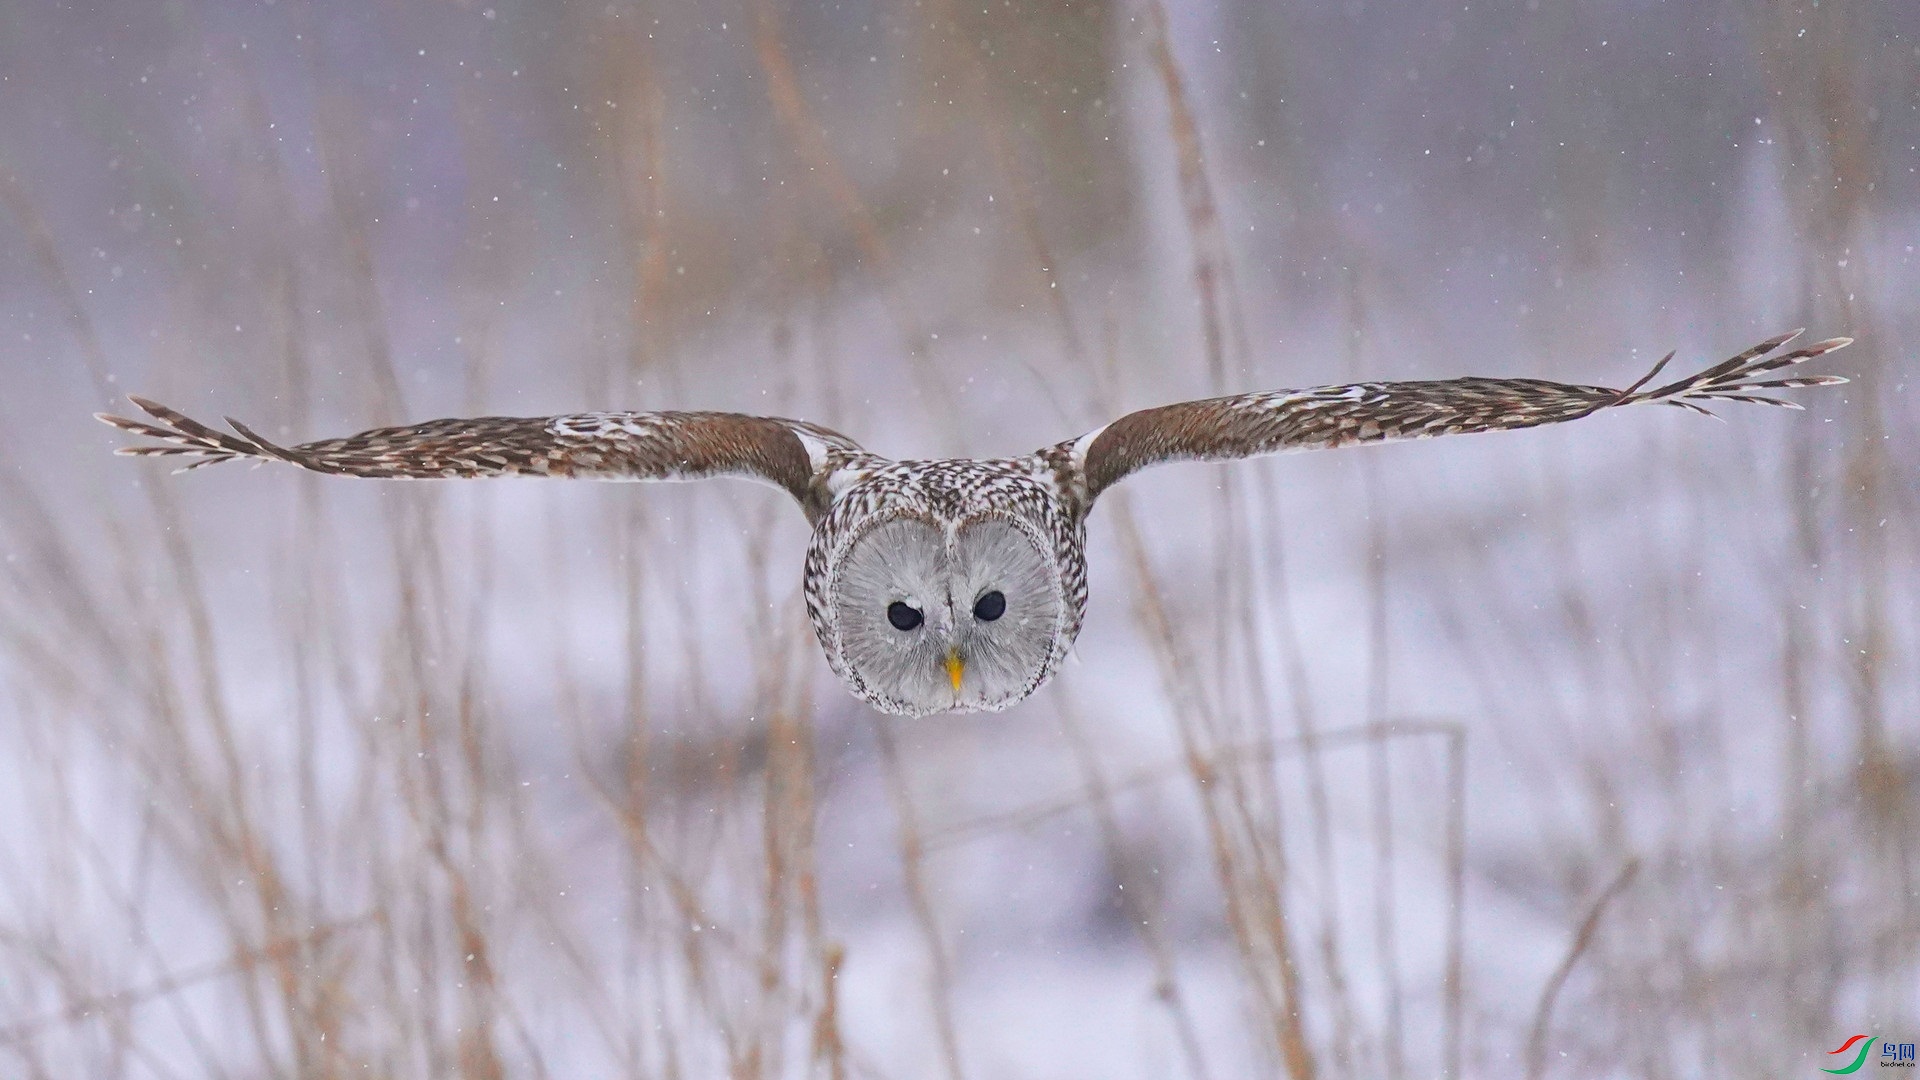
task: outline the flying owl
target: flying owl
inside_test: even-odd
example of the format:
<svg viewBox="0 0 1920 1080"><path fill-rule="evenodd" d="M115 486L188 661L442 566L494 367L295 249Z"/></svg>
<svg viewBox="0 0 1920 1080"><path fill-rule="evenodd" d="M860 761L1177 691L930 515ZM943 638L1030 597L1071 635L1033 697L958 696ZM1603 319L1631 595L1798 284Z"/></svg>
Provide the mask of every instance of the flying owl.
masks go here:
<svg viewBox="0 0 1920 1080"><path fill-rule="evenodd" d="M602 412L535 418L442 419L283 448L230 418L231 432L217 430L150 400L131 398L154 422L99 415L104 423L160 442L121 448L119 454L187 457L186 470L237 458L284 462L317 472L362 477L422 479L523 475L642 481L736 476L773 483L795 498L813 526L803 568L807 612L830 666L856 696L886 713L919 716L946 711L998 711L1022 701L1049 680L1077 637L1086 607L1085 521L1099 494L1141 468L1172 461L1221 461L1291 451L1535 426L1572 420L1618 406L1655 402L1702 412L1714 400L1800 406L1755 392L1845 383L1837 376L1767 377L1851 343L1840 337L1779 354L1797 332L1766 341L1691 377L1645 390L1673 354L1624 390L1530 379L1479 378L1369 383L1253 393L1166 405L1133 412L1089 433L1016 458L893 461L871 453L844 435L806 421L706 411Z"/></svg>

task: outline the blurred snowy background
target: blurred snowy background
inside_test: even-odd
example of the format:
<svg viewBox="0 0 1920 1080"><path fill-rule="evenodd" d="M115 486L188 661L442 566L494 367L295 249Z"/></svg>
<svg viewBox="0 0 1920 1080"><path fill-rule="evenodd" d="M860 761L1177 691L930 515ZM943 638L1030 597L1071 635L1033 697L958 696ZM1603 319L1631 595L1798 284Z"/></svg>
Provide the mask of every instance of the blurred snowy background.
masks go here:
<svg viewBox="0 0 1920 1080"><path fill-rule="evenodd" d="M1849 1034L1920 1035L1920 621L1911 346L1920 331L1920 9L1910 4L1509 0L1467 3L1061 0L632 3L0 0L0 1075L27 1077L863 1077L1028 1078L1810 1075ZM130 391L295 440L444 415L676 406L817 418L892 456L1022 453L1127 409L1215 392L1379 378L1524 375L1623 385L1672 347L1689 370L1793 325L1861 340L1818 366L1855 382L1801 396L1808 413L1726 407L1724 425L1673 410L1626 412L1549 430L1148 473L1091 520L1093 602L1077 665L1005 715L882 721L833 682L798 596L805 523L781 493L751 485L624 486L528 481L403 486L227 467L181 476L109 454L123 440L88 417Z"/></svg>

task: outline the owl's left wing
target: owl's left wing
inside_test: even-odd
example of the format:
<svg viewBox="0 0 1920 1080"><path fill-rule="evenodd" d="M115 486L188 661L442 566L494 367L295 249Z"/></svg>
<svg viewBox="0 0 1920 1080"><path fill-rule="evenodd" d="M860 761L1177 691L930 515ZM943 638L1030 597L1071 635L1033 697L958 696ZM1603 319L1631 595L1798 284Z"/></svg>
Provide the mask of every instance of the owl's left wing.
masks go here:
<svg viewBox="0 0 1920 1080"><path fill-rule="evenodd" d="M878 460L846 436L809 422L731 413L690 411L580 413L547 417L486 417L436 420L413 425L373 429L344 437L281 447L229 417L231 432L215 429L156 402L137 397L131 398L155 423L98 413L101 422L160 442L120 448L119 454L187 457L186 469L242 458L284 462L317 472L372 478L430 479L518 475L663 482L733 475L772 483L792 494L812 517L831 501L843 473Z"/></svg>
<svg viewBox="0 0 1920 1080"><path fill-rule="evenodd" d="M1672 353L1626 390L1539 380L1470 377L1446 380L1367 383L1247 394L1181 403L1138 411L1049 452L1066 468L1087 505L1105 489L1139 469L1169 461L1221 461L1300 450L1536 426L1581 418L1606 408L1643 403L1667 404L1707 413L1702 403L1736 401L1800 408L1797 404L1755 392L1844 383L1839 376L1761 378L1765 373L1800 363L1852 343L1850 338L1834 338L1778 355L1770 355L1799 335L1797 331L1768 340L1694 376L1652 389L1642 389L1664 368Z"/></svg>

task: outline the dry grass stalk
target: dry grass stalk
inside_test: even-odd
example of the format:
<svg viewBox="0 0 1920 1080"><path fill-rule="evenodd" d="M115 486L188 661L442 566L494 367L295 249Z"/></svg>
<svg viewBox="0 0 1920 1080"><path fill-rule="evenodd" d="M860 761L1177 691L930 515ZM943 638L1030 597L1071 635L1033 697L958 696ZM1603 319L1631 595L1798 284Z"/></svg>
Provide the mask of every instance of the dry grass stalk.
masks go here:
<svg viewBox="0 0 1920 1080"><path fill-rule="evenodd" d="M1231 697L1244 699L1248 719L1272 716L1260 657L1253 650L1260 636L1243 581L1248 547L1236 487L1230 483L1218 487L1213 677L1218 693L1210 696L1193 687L1175 696L1201 708L1181 711L1181 737L1201 794L1228 908L1280 1058L1294 1080L1306 1080L1317 1072L1304 1026L1304 1001L1297 958L1287 923L1285 831L1280 819L1280 798L1269 777L1251 778L1230 772L1220 789L1199 764L1230 733ZM1144 3L1147 51L1168 105L1170 139L1177 167L1181 200L1193 253L1193 280L1201 314L1208 384L1214 393L1225 392L1230 347L1242 359L1249 351L1230 271L1230 260L1196 119L1169 36L1166 13L1158 0ZM1116 513L1141 593L1148 636L1158 641L1163 673L1188 668L1197 658L1179 656L1174 632L1157 600L1146 549L1128 510Z"/></svg>
<svg viewBox="0 0 1920 1080"><path fill-rule="evenodd" d="M1275 1050L1294 1080L1309 1080L1315 1070L1304 1027L1301 981L1285 918L1286 867L1278 844L1266 844L1254 819L1247 785L1238 770L1217 770L1212 763L1215 744L1209 737L1202 696L1193 684L1195 666L1170 620L1130 506L1122 500L1113 514L1136 581L1140 617L1146 628L1171 696L1177 704L1180 736L1190 778L1201 805L1228 920Z"/></svg>
<svg viewBox="0 0 1920 1080"><path fill-rule="evenodd" d="M952 981L951 965L925 879L925 852L917 811L913 803L910 782L900 758L891 727L884 718L875 717L873 728L884 766L888 789L897 816L903 883L928 956L928 990L943 1062L949 1080L964 1080L960 1047L951 1005Z"/></svg>
<svg viewBox="0 0 1920 1080"><path fill-rule="evenodd" d="M1206 1080L1210 1076L1203 1045L1179 981L1174 949L1161 927L1161 912L1149 910L1145 876L1133 872L1135 860L1128 857L1113 799L1113 793L1095 745L1088 739L1075 704L1063 694L1060 709L1060 723L1079 765L1084 785L1084 795L1075 802L1091 808L1107 858L1120 881L1121 905L1129 925L1145 945L1154 968L1155 996L1168 1007L1188 1075L1197 1080Z"/></svg>
<svg viewBox="0 0 1920 1080"><path fill-rule="evenodd" d="M932 339L905 288L898 263L880 225L827 141L826 133L808 105L783 38L776 0L758 0L754 17L755 52L767 82L769 98L809 181L819 185L849 225L884 296L910 361L911 372L950 445L950 452L959 452L966 446L956 420L943 403L953 400L953 386L931 357Z"/></svg>
<svg viewBox="0 0 1920 1080"><path fill-rule="evenodd" d="M1552 1015L1560 993L1581 958L1591 946L1602 918L1613 900L1631 884L1640 867L1638 859L1629 859L1612 881L1595 897L1582 921L1566 954L1543 988L1530 1029L1525 1059L1528 1080L1537 1080L1545 1074L1547 1040L1551 1031Z"/></svg>

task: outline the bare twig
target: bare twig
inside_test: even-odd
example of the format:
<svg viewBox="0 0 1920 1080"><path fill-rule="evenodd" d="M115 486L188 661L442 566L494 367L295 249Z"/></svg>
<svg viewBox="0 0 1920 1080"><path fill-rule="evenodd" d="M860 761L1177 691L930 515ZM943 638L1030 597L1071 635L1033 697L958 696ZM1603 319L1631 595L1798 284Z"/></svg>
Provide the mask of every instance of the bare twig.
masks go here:
<svg viewBox="0 0 1920 1080"><path fill-rule="evenodd" d="M960 1048L952 1013L950 963L926 885L924 865L925 849L908 781L888 719L876 716L873 723L898 821L903 880L914 915L927 948L929 964L929 990L941 1051L949 1080L964 1080Z"/></svg>
<svg viewBox="0 0 1920 1080"><path fill-rule="evenodd" d="M1527 1043L1526 1062L1528 1080L1537 1080L1545 1074L1546 1043L1550 1030L1553 1010L1559 995L1577 963L1590 947L1605 911L1615 898L1629 886L1641 867L1638 858L1630 858L1611 882L1596 896L1576 933L1567 953L1544 986L1536 1009Z"/></svg>

